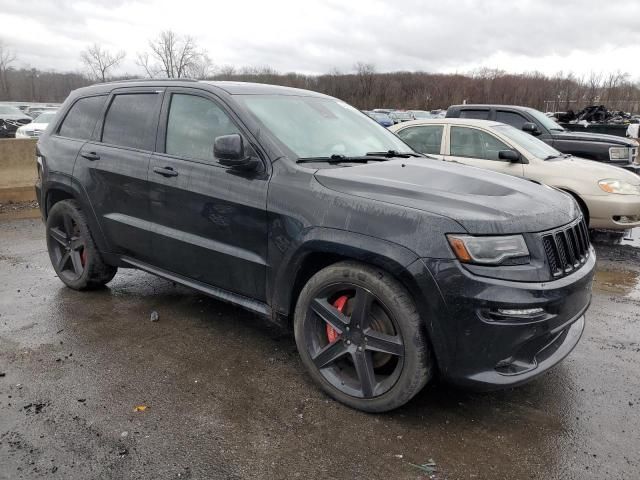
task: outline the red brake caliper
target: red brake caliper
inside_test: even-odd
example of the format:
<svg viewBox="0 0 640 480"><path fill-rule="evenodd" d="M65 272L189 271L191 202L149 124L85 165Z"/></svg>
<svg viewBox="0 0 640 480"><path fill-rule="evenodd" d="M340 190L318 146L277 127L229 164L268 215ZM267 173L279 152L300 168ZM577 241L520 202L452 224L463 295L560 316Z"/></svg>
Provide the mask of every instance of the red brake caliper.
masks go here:
<svg viewBox="0 0 640 480"><path fill-rule="evenodd" d="M87 253L86 248L83 248L82 252L81 253L81 263L83 267L86 265L87 259Z"/></svg>
<svg viewBox="0 0 640 480"><path fill-rule="evenodd" d="M327 337L330 344L337 340L340 336L339 332L335 329L329 324L327 324L326 329ZM342 313L344 313L344 310L349 297L345 295L339 297L333 302L333 306L337 309Z"/></svg>

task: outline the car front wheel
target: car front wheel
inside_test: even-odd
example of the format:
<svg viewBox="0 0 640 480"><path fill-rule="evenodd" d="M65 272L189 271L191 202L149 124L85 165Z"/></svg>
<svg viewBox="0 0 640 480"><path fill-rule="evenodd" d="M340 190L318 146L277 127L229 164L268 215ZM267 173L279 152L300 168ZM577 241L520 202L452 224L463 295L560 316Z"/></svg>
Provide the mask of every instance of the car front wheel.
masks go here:
<svg viewBox="0 0 640 480"><path fill-rule="evenodd" d="M369 412L384 412L401 406L419 392L432 376L433 364L426 337L414 302L407 290L384 271L355 262L347 261L327 267L313 276L302 290L295 310L294 328L297 347L305 366L314 380L333 398L354 408Z"/></svg>

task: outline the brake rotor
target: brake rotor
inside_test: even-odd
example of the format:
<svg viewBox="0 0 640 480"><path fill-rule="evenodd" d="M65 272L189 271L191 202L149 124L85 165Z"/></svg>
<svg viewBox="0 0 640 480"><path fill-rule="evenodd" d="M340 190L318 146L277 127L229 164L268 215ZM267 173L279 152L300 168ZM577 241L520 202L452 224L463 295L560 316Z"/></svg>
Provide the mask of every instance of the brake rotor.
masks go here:
<svg viewBox="0 0 640 480"><path fill-rule="evenodd" d="M380 306L375 303L372 306L370 314L370 328L375 331L389 335L395 335L393 325L388 316ZM335 299L332 305L343 314L347 316L351 315L353 306L350 297L346 295L341 295ZM379 352L373 352L372 357L374 368L379 368L384 366L392 359L392 355ZM329 345L339 339L340 333L330 325L326 323L326 333Z"/></svg>

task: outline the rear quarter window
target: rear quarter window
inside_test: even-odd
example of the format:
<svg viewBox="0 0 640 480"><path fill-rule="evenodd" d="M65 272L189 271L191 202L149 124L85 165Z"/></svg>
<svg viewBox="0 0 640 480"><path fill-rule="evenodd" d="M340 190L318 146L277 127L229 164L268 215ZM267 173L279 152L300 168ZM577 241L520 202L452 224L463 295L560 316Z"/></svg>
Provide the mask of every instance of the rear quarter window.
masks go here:
<svg viewBox="0 0 640 480"><path fill-rule="evenodd" d="M102 110L107 95L97 96L82 98L75 102L65 117L59 129L58 134L65 137L87 140L90 139Z"/></svg>
<svg viewBox="0 0 640 480"><path fill-rule="evenodd" d="M102 142L108 144L146 150L150 150L154 147L155 136L158 120L158 109L161 97L158 93L152 92L148 93L128 93L118 94L114 96L105 118L102 136Z"/></svg>

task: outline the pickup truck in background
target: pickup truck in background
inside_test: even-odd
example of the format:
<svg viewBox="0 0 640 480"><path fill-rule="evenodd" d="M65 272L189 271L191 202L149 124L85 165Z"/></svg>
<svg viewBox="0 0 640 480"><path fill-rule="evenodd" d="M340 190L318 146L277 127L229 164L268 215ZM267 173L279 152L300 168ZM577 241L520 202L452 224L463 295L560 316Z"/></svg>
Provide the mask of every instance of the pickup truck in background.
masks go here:
<svg viewBox="0 0 640 480"><path fill-rule="evenodd" d="M631 139L610 135L569 131L541 112L532 108L517 106L481 104L451 105L446 114L446 118L465 118L491 120L511 125L533 135L561 152L588 159L619 166L640 175L640 165L636 162L638 154L638 142Z"/></svg>

